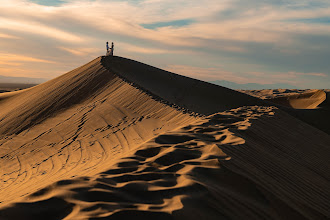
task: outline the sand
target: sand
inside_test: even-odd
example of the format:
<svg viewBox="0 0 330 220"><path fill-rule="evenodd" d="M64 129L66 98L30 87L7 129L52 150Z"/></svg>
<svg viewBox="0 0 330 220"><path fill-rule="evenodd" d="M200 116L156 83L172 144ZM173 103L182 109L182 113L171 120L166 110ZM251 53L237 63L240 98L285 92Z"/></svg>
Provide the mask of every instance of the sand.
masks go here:
<svg viewBox="0 0 330 220"><path fill-rule="evenodd" d="M246 90L242 92L253 96L258 97L277 104L288 107L296 109L314 109L316 108L327 99L327 95L326 91L318 90L296 90L280 89L274 90L268 89L270 90Z"/></svg>
<svg viewBox="0 0 330 220"><path fill-rule="evenodd" d="M330 135L294 117L276 104L236 91L178 75L121 57L100 57L81 67L50 81L25 90L0 94L0 168L0 219L292 219L326 219L330 217L330 176L328 158L330 154Z"/></svg>

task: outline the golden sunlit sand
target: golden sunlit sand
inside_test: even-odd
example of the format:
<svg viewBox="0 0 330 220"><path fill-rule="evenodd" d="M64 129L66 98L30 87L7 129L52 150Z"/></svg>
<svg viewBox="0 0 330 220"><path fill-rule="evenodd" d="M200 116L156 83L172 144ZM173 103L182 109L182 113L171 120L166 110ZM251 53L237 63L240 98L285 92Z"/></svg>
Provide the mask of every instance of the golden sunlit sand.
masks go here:
<svg viewBox="0 0 330 220"><path fill-rule="evenodd" d="M266 100L258 98L265 94L252 96L233 90L175 74L135 61L120 57L99 57L83 66L45 83L20 91L0 93L0 219L192 219L330 219L330 166L329 162L330 148L330 134L313 126L309 120L321 117L310 114L304 123L299 109L328 111L329 100L325 91L314 91L277 98L273 96Z"/></svg>

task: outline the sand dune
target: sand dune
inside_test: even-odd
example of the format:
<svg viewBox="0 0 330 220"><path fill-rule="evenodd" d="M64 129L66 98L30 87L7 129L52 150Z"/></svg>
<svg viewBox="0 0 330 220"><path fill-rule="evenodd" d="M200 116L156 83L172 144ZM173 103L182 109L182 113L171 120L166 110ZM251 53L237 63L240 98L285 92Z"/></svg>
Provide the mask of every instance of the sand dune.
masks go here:
<svg viewBox="0 0 330 220"><path fill-rule="evenodd" d="M67 178L89 172L96 173L105 167L107 163L113 163L116 158L156 135L194 121L198 118L156 101L151 97L123 81L103 68L99 58L86 65L58 78L30 89L1 95L2 99L0 103L1 113L0 130L2 134L1 145L1 166L3 170L1 181L1 200L9 201L48 184L48 181L54 181Z"/></svg>
<svg viewBox="0 0 330 220"><path fill-rule="evenodd" d="M46 83L21 91L0 94L0 175L0 219L219 219L326 219L330 217L330 179L328 158L330 154L330 136L319 130L297 119L265 101L233 90L174 74L134 61L118 57L100 57L83 66Z"/></svg>
<svg viewBox="0 0 330 220"><path fill-rule="evenodd" d="M330 94L329 90L311 90L283 89L271 90L267 90L247 90L241 91L250 95L261 98L276 104L283 110L295 117L329 134L330 134L330 116Z"/></svg>
<svg viewBox="0 0 330 220"><path fill-rule="evenodd" d="M318 90L314 89L264 89L262 90L238 90L238 91L263 99L271 99L280 97L284 97L292 95L298 95L304 93L314 92Z"/></svg>
<svg viewBox="0 0 330 220"><path fill-rule="evenodd" d="M329 111L330 109L330 90L326 90L324 91L326 94L326 99L325 101L320 104L322 105L319 105L319 107L328 109Z"/></svg>
<svg viewBox="0 0 330 220"><path fill-rule="evenodd" d="M284 106L291 107L297 109L314 109L316 108L322 103L326 100L326 94L324 91L320 90L313 90L315 91L310 91L298 94L291 94L284 96L271 98L267 99L268 101Z"/></svg>

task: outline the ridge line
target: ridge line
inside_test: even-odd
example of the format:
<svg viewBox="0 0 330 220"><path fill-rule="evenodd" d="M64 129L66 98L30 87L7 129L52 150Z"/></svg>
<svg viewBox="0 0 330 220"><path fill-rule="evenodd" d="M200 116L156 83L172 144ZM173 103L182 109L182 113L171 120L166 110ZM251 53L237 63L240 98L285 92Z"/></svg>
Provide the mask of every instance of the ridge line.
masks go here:
<svg viewBox="0 0 330 220"><path fill-rule="evenodd" d="M110 64L105 61L106 56L102 56L100 61L102 66L108 71L117 76L125 82L131 85L141 91L150 96L156 101L166 105L179 111L185 114L188 114L195 117L204 117L207 115L202 114L180 106L174 103L170 102L159 96L155 94L149 90L130 80L125 77L112 68ZM108 59L111 60L111 59L112 58Z"/></svg>

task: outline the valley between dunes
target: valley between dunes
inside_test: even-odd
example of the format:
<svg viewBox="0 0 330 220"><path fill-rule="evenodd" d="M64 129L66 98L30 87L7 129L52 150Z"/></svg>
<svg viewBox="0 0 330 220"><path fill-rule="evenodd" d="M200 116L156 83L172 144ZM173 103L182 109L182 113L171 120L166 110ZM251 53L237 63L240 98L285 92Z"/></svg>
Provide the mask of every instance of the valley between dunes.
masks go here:
<svg viewBox="0 0 330 220"><path fill-rule="evenodd" d="M325 129L312 126L314 118L321 119L312 114L303 122L304 116L294 109L287 110L286 102L306 108L316 109L328 102L326 95L320 91L291 98L281 98L277 101L260 99L237 91L175 74L135 61L120 57L99 57L83 66L45 83L24 90L0 94L0 220L23 219L222 219L330 219L330 136Z"/></svg>

